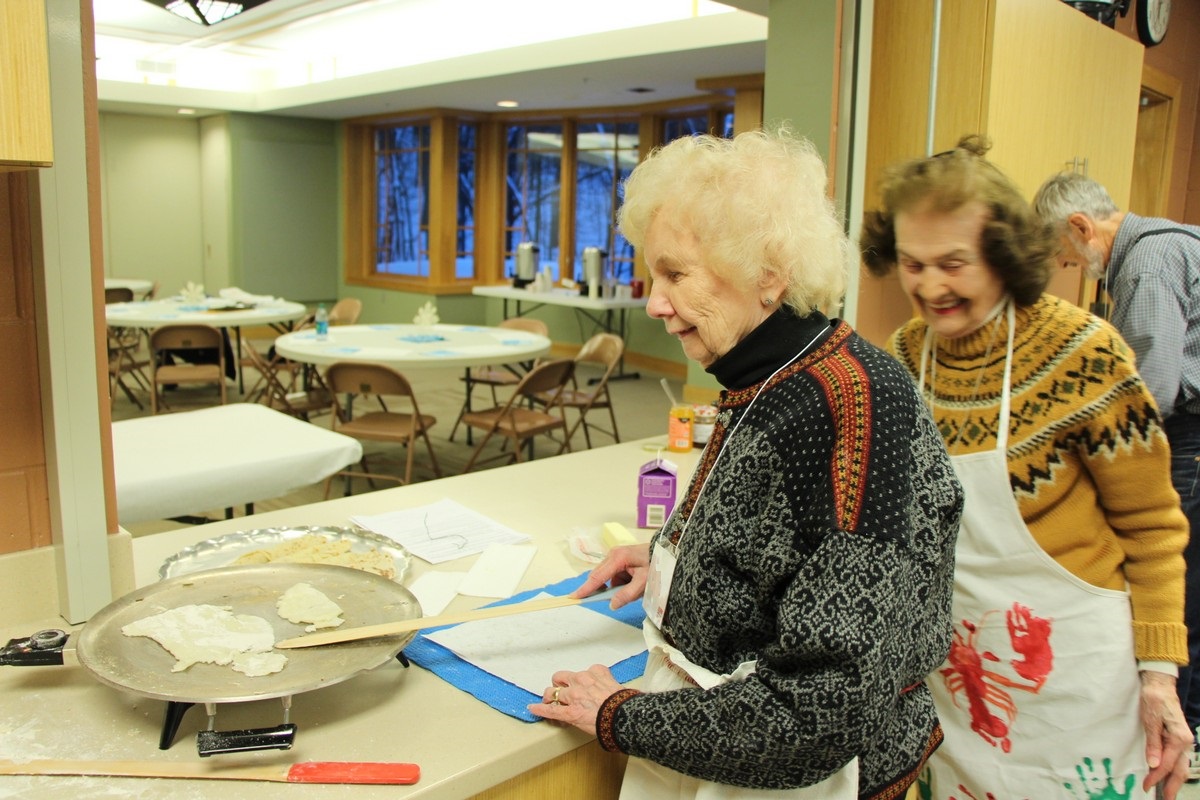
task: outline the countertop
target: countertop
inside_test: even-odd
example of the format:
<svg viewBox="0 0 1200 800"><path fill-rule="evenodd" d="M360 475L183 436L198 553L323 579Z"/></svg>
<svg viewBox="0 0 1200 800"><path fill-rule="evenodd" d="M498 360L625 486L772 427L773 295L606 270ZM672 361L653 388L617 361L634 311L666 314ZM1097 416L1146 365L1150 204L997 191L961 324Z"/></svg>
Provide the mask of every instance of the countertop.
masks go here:
<svg viewBox="0 0 1200 800"><path fill-rule="evenodd" d="M294 696L290 718L299 728L292 750L211 757L212 764L256 763L289 764L302 761L405 761L419 764L423 778L413 786L294 785L213 780L0 776L0 798L69 796L187 800L194 798L296 798L423 798L466 798L518 777L546 772L582 791L578 769L620 769L619 757L600 752L590 736L546 723L525 723L501 714L422 668L393 661L340 683ZM162 560L195 542L234 531L278 526L349 525L348 517L422 505L448 497L532 537L539 548L519 588L531 589L584 572L589 566L570 555L566 541L576 527L597 531L604 522L621 522L643 542L651 532L635 528L638 467L655 457L659 437L454 477L172 531L133 539L134 579L138 587L157 580ZM63 758L196 762L195 733L206 726L203 706L188 710L171 749L157 749L165 703L104 686L80 666L0 669L0 758L16 760ZM280 700L218 705L216 728L223 730L269 726L283 722ZM680 494L698 460L699 450L687 454L661 453L678 465ZM59 619L43 619L0 631L5 640L63 624ZM511 794L488 792L487 797L531 797L527 782L516 784ZM447 611L465 610L488 602L459 596ZM435 567L415 557L406 582ZM468 570L476 556L441 564L438 569ZM544 768L557 759L568 771Z"/></svg>

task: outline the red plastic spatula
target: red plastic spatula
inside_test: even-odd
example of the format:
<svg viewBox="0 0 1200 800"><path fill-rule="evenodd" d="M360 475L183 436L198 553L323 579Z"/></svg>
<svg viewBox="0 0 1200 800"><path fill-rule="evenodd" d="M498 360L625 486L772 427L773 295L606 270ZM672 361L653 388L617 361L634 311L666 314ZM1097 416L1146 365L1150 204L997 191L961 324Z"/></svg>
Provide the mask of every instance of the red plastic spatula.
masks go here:
<svg viewBox="0 0 1200 800"><path fill-rule="evenodd" d="M420 779L420 768L417 764L382 762L304 762L288 765L255 765L221 766L215 762L95 761L66 759L62 760L34 760L23 762L0 760L0 775L59 775L234 780L329 784L414 784Z"/></svg>

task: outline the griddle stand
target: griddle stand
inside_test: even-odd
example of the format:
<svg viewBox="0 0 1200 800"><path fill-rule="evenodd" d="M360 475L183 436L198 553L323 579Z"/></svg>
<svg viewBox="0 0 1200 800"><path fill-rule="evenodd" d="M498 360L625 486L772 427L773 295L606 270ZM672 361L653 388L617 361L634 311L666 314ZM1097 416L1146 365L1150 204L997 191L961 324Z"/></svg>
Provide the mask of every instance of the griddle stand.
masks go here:
<svg viewBox="0 0 1200 800"><path fill-rule="evenodd" d="M197 733L197 753L202 757L234 752L244 752L273 749L286 750L292 747L298 727L290 722L292 695L281 697L284 711L284 720L282 725L267 728L215 731L216 703L204 703L208 718L208 726L206 730ZM167 750L172 746L183 718L187 711L196 703L177 701L167 701L159 744L159 750ZM402 650L395 657L406 668L411 665Z"/></svg>

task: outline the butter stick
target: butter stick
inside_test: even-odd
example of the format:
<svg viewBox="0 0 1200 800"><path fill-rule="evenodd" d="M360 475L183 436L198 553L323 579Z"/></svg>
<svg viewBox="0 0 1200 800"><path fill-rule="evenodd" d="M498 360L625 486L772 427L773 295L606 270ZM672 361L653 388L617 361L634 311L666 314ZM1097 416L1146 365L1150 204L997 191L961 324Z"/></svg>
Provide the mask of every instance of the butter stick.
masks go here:
<svg viewBox="0 0 1200 800"><path fill-rule="evenodd" d="M609 522L602 525L602 539L605 546L609 549L619 546L636 544L637 540L621 523Z"/></svg>

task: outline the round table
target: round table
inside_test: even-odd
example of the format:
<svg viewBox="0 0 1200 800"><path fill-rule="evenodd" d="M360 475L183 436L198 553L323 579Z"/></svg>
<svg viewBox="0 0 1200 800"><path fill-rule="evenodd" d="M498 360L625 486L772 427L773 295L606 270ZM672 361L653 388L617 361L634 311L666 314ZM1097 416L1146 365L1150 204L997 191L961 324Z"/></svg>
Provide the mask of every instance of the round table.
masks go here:
<svg viewBox="0 0 1200 800"><path fill-rule="evenodd" d="M551 343L547 337L507 328L461 325L378 324L371 325L332 326L325 341L318 341L312 328L281 335L275 342L276 352L287 358L308 364L327 365L341 361L382 364L400 370L423 367L466 367L531 361L549 353Z"/></svg>
<svg viewBox="0 0 1200 800"><path fill-rule="evenodd" d="M220 297L193 301L178 296L165 299L106 304L106 322L110 327L133 327L150 329L173 324L202 324L220 328L233 328L238 345L234 351L234 360L240 389L244 392L244 380L241 367L241 327L248 325L271 325L282 331L281 324L299 319L307 313L306 305L280 299L244 304Z"/></svg>
<svg viewBox="0 0 1200 800"><path fill-rule="evenodd" d="M118 278L106 277L104 283L106 289L113 288L127 288L131 290L135 297L144 297L150 293L154 286L153 281L145 279L127 278Z"/></svg>
<svg viewBox="0 0 1200 800"><path fill-rule="evenodd" d="M209 298L199 301L186 301L178 297L157 300L110 304L106 306L106 319L108 326L153 328L171 324L203 324L225 328L264 324L275 324L292 321L304 316L307 310L304 304L278 299L256 303L249 307L241 307L233 301L222 298Z"/></svg>

